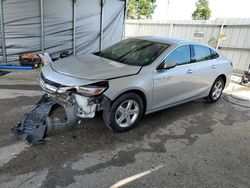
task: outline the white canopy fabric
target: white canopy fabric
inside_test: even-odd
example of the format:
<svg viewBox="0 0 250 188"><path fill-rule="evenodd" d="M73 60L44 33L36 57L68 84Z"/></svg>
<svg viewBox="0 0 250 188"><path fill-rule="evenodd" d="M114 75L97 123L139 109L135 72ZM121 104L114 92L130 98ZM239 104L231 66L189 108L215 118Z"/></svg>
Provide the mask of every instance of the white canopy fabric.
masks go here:
<svg viewBox="0 0 250 188"><path fill-rule="evenodd" d="M100 0L0 0L1 4L0 25L0 64L8 63L9 64L18 64L19 54L29 52L39 52L44 51L49 53L53 57L58 57L61 52L66 51L73 52L78 55L99 50L100 47L104 48L122 39L124 22L126 1L124 0L108 0L104 1Z"/></svg>

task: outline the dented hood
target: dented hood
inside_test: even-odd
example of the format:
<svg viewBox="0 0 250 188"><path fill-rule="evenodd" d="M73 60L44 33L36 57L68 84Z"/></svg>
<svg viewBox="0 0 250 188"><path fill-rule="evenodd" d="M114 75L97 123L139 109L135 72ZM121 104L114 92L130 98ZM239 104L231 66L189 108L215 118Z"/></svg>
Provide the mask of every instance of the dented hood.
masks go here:
<svg viewBox="0 0 250 188"><path fill-rule="evenodd" d="M106 59L100 57L92 54L87 54L89 55L77 56L79 57L73 56L72 56L65 58L59 60L52 63L51 64L52 69L56 72L76 78L87 79L101 80L130 75L138 73L141 67L137 66L126 65L121 63Z"/></svg>

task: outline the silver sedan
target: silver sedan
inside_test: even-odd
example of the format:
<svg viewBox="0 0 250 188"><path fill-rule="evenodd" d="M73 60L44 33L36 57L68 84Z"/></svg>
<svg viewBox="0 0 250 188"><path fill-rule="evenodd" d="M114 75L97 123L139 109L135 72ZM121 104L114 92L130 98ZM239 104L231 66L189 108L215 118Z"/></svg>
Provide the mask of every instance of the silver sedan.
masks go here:
<svg viewBox="0 0 250 188"><path fill-rule="evenodd" d="M48 65L43 68L40 77L40 83L42 87L48 94L52 98L65 109L67 117L67 123L71 125L76 124L82 118L94 118L96 111L103 111L103 119L105 124L111 129L118 132L123 132L128 130L135 126L144 115L200 98L204 98L211 103L216 102L220 97L224 88L228 85L232 71L232 63L213 48L205 44L180 39L153 37L140 37L127 39L115 44L108 48L95 53L76 57L73 56L56 61Z"/></svg>

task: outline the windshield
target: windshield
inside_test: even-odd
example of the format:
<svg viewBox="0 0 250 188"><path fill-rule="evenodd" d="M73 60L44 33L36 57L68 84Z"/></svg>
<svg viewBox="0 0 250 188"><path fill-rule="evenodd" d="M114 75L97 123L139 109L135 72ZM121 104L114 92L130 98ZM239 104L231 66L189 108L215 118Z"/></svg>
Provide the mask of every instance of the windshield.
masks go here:
<svg viewBox="0 0 250 188"><path fill-rule="evenodd" d="M115 44L108 48L94 54L101 57L109 59L130 65L142 66L147 65L153 62L163 51L169 47L169 45L167 44L139 39L127 39Z"/></svg>

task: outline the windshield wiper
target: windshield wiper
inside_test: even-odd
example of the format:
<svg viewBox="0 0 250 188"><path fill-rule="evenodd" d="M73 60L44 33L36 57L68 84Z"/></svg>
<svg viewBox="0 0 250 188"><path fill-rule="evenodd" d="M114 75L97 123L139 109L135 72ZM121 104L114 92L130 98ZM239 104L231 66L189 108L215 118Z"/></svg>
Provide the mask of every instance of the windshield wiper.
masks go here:
<svg viewBox="0 0 250 188"><path fill-rule="evenodd" d="M93 53L95 55L101 57L103 57L105 55L100 51Z"/></svg>

